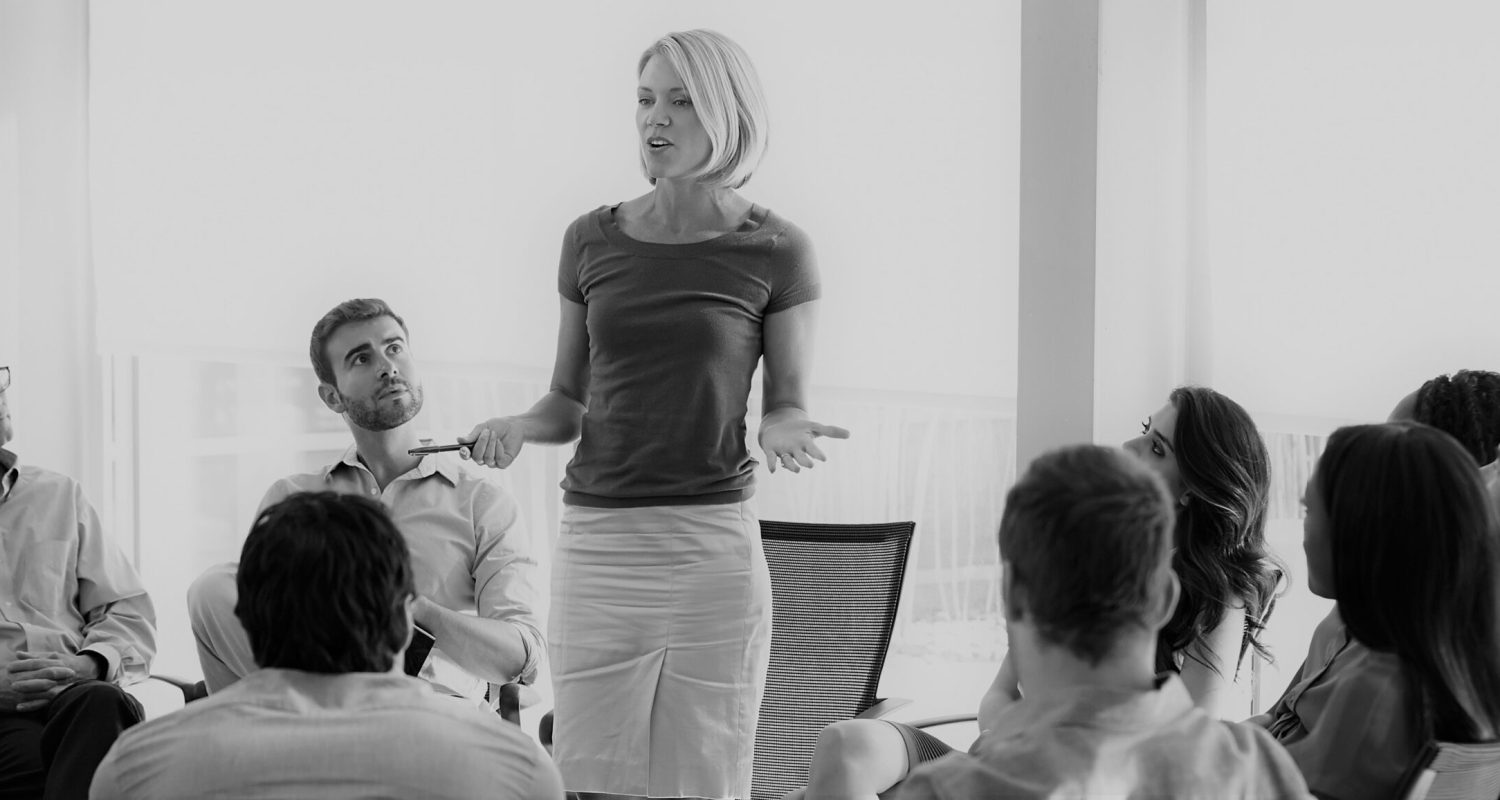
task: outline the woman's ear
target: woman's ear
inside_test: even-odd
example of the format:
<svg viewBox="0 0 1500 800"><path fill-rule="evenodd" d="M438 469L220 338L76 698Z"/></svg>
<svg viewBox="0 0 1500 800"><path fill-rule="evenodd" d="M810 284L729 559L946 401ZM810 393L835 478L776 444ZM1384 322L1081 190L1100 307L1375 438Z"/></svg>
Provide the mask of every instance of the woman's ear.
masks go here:
<svg viewBox="0 0 1500 800"><path fill-rule="evenodd" d="M1188 506L1189 502L1191 498L1191 493L1187 492L1184 492L1178 501L1178 505L1184 507Z"/></svg>
<svg viewBox="0 0 1500 800"><path fill-rule="evenodd" d="M1180 580L1169 564L1163 566L1159 574L1158 601L1157 616L1153 630L1159 630L1166 626L1171 619L1180 599L1181 589Z"/></svg>

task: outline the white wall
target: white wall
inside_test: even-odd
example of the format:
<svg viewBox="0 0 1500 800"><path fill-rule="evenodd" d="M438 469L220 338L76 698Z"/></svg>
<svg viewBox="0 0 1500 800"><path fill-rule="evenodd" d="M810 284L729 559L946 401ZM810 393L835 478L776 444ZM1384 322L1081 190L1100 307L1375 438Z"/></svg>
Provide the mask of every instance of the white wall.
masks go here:
<svg viewBox="0 0 1500 800"><path fill-rule="evenodd" d="M524 6L478 2L194 2L190 0L136 0L93 5L92 177L103 347L108 351L189 348L301 351L311 322L332 304L353 295L383 295L412 321L416 345L447 360L550 367L556 320L557 247L568 221L590 208L643 193L632 130L635 62L641 50L666 30L713 26L740 40L760 68L773 113L771 152L745 194L804 226L817 244L826 286L817 379L822 384L1008 397L1014 396L1018 3L948 1L923 4L922 11L776 0L755 4L557 2Z"/></svg>
<svg viewBox="0 0 1500 800"><path fill-rule="evenodd" d="M1212 4L1208 22L1209 227L1214 288L1215 366L1219 386L1259 412L1351 419L1383 419L1399 398L1433 376L1463 368L1500 369L1500 339L1495 322L1500 286L1500 104L1500 53L1492 39L1500 21L1500 6L1480 0L1447 0L1432 3L1274 1Z"/></svg>

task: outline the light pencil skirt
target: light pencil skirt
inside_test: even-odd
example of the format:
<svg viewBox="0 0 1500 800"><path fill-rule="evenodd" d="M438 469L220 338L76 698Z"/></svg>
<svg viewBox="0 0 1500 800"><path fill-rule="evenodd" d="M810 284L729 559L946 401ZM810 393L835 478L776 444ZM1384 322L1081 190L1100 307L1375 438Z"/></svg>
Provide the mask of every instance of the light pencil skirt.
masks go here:
<svg viewBox="0 0 1500 800"><path fill-rule="evenodd" d="M549 635L555 700L554 754L567 790L658 797L749 798L755 734L768 665L771 627L771 587L756 516L746 503L606 509L570 506L564 510L554 565Z"/></svg>

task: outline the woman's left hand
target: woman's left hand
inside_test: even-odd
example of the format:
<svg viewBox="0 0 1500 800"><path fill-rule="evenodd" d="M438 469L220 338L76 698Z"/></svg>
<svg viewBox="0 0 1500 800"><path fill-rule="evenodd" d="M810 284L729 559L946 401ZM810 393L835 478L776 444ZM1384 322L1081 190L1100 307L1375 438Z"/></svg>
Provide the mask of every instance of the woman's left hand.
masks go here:
<svg viewBox="0 0 1500 800"><path fill-rule="evenodd" d="M799 415L775 418L774 413L763 420L759 435L759 442L765 454L769 471L773 474L779 465L795 473L814 466L814 461L826 461L827 457L814 441L820 437L847 439L850 434L848 430L835 426L818 423Z"/></svg>

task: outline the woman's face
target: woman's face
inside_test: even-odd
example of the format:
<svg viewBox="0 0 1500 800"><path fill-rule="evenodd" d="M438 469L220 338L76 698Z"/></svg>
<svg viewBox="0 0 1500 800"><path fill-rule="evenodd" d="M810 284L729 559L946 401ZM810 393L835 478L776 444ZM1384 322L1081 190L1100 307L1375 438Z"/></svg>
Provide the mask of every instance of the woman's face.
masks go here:
<svg viewBox="0 0 1500 800"><path fill-rule="evenodd" d="M1185 493L1179 470L1175 446L1175 432L1177 416L1177 409L1170 402L1142 423L1141 435L1124 443L1123 447L1159 474L1165 482L1173 498L1180 502Z"/></svg>
<svg viewBox="0 0 1500 800"><path fill-rule="evenodd" d="M1304 533L1303 548L1306 556L1308 589L1322 598L1334 599L1334 589L1331 533L1325 501L1317 487L1317 477L1316 472L1309 480L1304 490L1302 501L1304 512Z"/></svg>
<svg viewBox="0 0 1500 800"><path fill-rule="evenodd" d="M658 54L651 57L640 74L636 118L642 156L648 176L657 180L679 179L692 175L708 161L711 153L711 144L682 81L667 59Z"/></svg>

